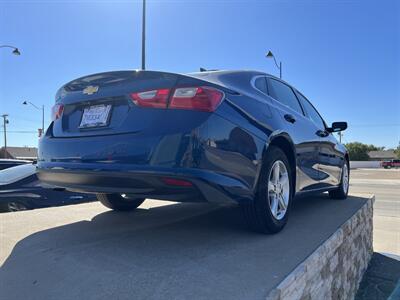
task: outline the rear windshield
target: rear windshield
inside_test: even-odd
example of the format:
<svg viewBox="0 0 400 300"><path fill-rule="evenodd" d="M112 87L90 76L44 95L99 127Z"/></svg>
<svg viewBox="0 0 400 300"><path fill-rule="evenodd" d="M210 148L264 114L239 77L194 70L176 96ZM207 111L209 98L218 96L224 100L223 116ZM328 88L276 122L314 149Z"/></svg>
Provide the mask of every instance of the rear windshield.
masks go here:
<svg viewBox="0 0 400 300"><path fill-rule="evenodd" d="M36 170L36 166L32 164L26 164L22 165L13 167L3 170L0 171L0 185L4 185L13 183L32 175L35 174Z"/></svg>
<svg viewBox="0 0 400 300"><path fill-rule="evenodd" d="M111 72L108 72L90 75L76 79L63 86L62 88L65 92L78 91L82 90L89 85L94 85L103 87L105 86L119 84L134 81L136 86L138 84L138 80L146 81L155 79L158 80L162 79L171 80L174 84L177 77L177 75L167 73L152 71L115 71Z"/></svg>

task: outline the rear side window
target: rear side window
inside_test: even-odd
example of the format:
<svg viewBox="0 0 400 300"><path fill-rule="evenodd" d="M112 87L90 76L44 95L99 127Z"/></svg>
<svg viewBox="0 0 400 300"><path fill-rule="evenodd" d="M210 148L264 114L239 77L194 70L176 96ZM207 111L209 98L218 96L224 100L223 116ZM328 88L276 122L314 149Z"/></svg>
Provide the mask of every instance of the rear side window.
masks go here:
<svg viewBox="0 0 400 300"><path fill-rule="evenodd" d="M255 80L254 84L257 89L266 94L268 94L267 82L265 77L259 77Z"/></svg>
<svg viewBox="0 0 400 300"><path fill-rule="evenodd" d="M299 99L307 114L308 114L308 118L320 129L324 129L325 127L324 121L323 120L320 116L318 112L316 110L306 98L299 93L298 92L296 93Z"/></svg>
<svg viewBox="0 0 400 300"><path fill-rule="evenodd" d="M304 114L298 100L295 95L292 89L287 85L279 81L269 78L268 79L268 87L270 96L271 96L276 100L289 107L294 110L300 114Z"/></svg>

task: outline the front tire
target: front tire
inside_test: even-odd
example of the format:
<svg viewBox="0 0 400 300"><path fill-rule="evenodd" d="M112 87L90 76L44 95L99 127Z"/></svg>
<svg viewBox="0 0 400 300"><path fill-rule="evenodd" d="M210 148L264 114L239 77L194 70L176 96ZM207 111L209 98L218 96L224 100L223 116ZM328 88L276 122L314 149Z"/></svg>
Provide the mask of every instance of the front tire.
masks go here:
<svg viewBox="0 0 400 300"><path fill-rule="evenodd" d="M330 191L329 190L329 194L330 198L335 199L346 199L348 195L349 185L349 180L350 176L349 169L349 165L347 161L346 161L343 167L342 171L341 180L340 184L337 189Z"/></svg>
<svg viewBox="0 0 400 300"><path fill-rule="evenodd" d="M105 206L116 211L130 211L134 210L138 207L143 203L145 199L143 198L131 198L124 196L120 194L97 194L97 199Z"/></svg>
<svg viewBox="0 0 400 300"><path fill-rule="evenodd" d="M257 232L264 233L277 233L283 229L287 222L293 195L292 173L288 159L284 152L279 147L271 146L265 156L259 179L256 196L253 201L242 205L245 218L251 229Z"/></svg>

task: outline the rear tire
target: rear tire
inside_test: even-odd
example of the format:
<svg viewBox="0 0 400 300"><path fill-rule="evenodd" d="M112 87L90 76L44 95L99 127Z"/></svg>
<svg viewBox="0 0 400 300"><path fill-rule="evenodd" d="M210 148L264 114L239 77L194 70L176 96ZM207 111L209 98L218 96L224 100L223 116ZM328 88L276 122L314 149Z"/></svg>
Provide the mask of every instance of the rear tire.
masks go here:
<svg viewBox="0 0 400 300"><path fill-rule="evenodd" d="M288 159L283 151L279 148L275 146L271 146L265 156L258 183L257 192L253 201L241 205L245 218L250 228L256 232L273 234L282 230L287 222L294 192L292 180L292 171ZM275 176L277 165L279 165L278 170L279 175Z"/></svg>
<svg viewBox="0 0 400 300"><path fill-rule="evenodd" d="M130 198L124 197L120 194L97 194L97 199L105 206L116 211L130 211L134 210L138 207L144 202L145 198Z"/></svg>
<svg viewBox="0 0 400 300"><path fill-rule="evenodd" d="M343 167L342 172L341 180L340 184L337 189L330 191L329 190L329 194L330 198L335 199L346 199L348 195L349 185L350 172L349 171L349 165L347 161L346 161Z"/></svg>

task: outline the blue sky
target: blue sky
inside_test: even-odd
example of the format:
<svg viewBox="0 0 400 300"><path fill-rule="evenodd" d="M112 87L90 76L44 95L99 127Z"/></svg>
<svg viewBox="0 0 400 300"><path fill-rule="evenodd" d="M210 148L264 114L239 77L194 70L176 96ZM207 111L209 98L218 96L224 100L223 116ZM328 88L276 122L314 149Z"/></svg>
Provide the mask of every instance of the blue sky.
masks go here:
<svg viewBox="0 0 400 300"><path fill-rule="evenodd" d="M277 75L277 71L272 62L264 57L266 51L271 49L279 60L283 60L283 78L303 92L317 107L327 122L347 120L350 127L344 134L344 142L357 141L389 147L398 146L400 134L400 5L392 1L161 1L148 1L147 12L147 69L183 72L197 71L201 67L216 69L254 69L268 72ZM103 71L140 68L141 54L141 1L10 1L0 0L0 44L11 44L20 48L22 56L13 56L8 49L0 49L0 114L9 113L8 145L19 146L26 145L33 146L37 145L37 134L19 131L36 131L41 125L41 113L32 107L22 106L21 101L28 100L39 106L44 104L46 109L46 124L48 124L56 90L64 83L79 76Z"/></svg>

